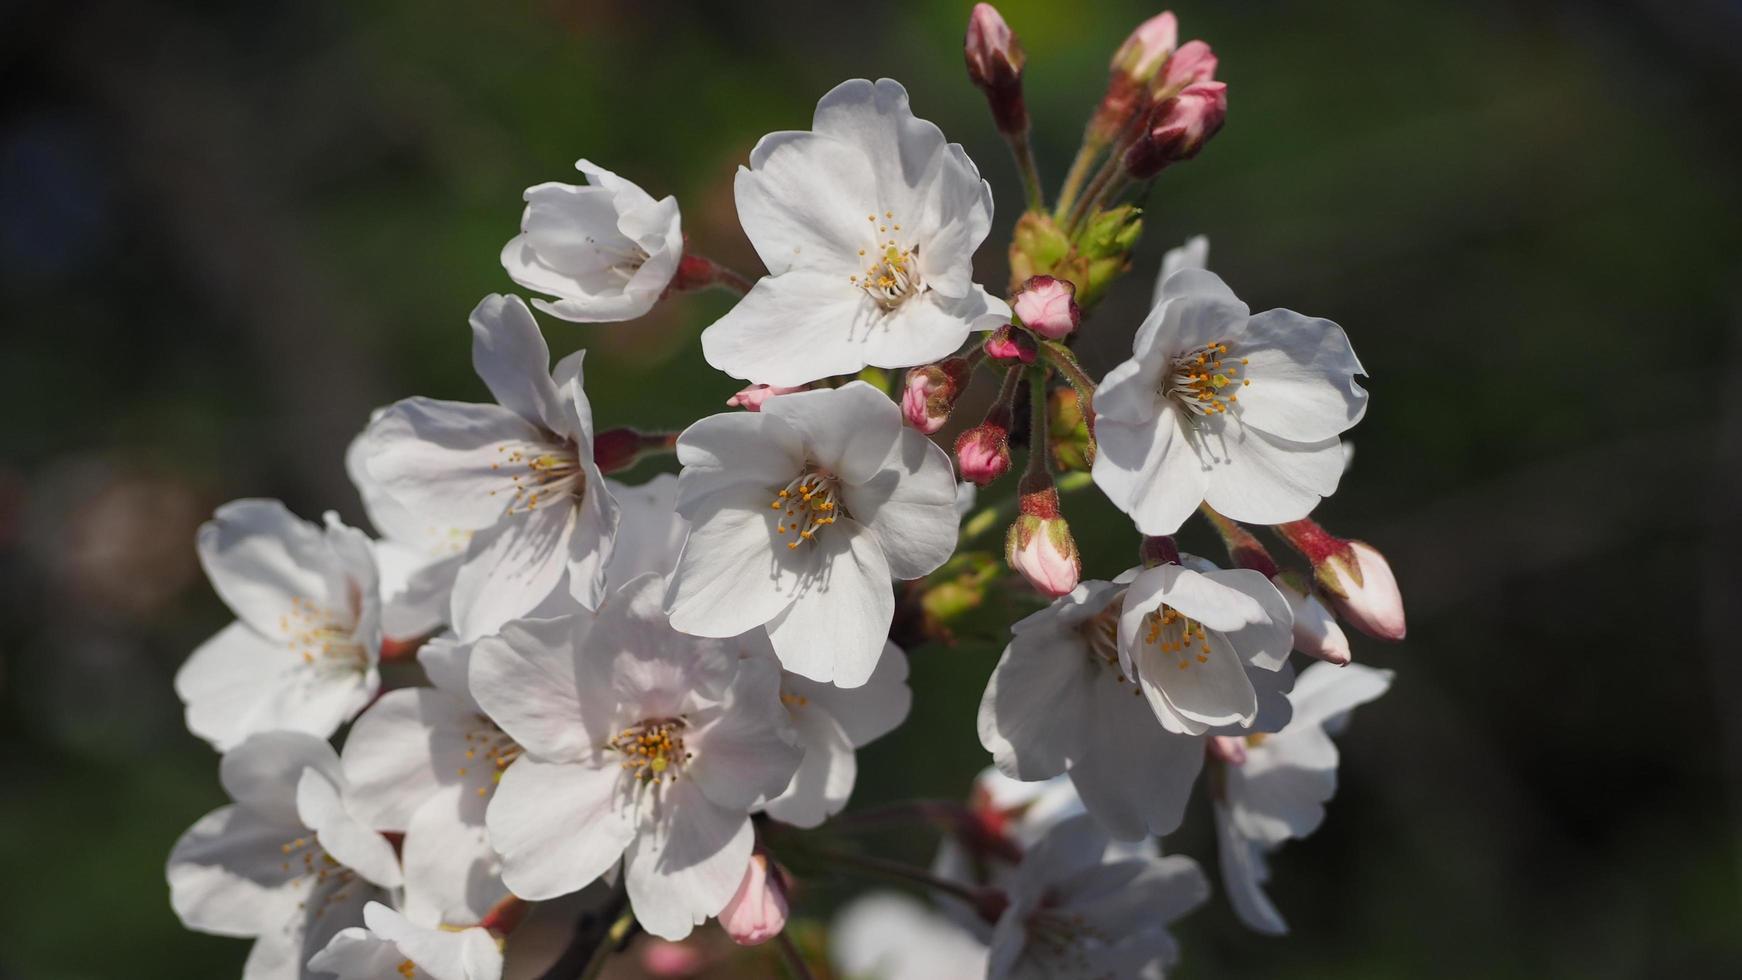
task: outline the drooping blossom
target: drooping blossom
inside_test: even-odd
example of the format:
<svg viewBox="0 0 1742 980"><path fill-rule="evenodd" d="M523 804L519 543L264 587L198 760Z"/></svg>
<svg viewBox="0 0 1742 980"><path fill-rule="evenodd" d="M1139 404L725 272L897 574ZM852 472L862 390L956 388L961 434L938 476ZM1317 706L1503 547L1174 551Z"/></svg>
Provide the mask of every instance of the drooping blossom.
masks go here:
<svg viewBox="0 0 1742 980"><path fill-rule="evenodd" d="M957 351L971 331L990 329L1009 318L1009 308L972 281L972 255L989 231L992 213L991 190L960 146L946 141L938 126L912 115L906 90L896 81L845 81L820 99L810 131L777 132L762 138L737 176L736 193L740 222L769 272L727 315L702 332L703 352L709 364L733 376L772 385L798 385L867 367L903 368L935 361Z"/></svg>
<svg viewBox="0 0 1742 980"><path fill-rule="evenodd" d="M757 852L752 854L738 889L721 912L719 918L721 927L734 942L740 945L758 945L772 939L784 929L789 909L779 869L772 867L765 853Z"/></svg>
<svg viewBox="0 0 1742 980"><path fill-rule="evenodd" d="M668 196L657 201L637 185L584 159L575 165L587 178L587 185L544 183L526 189L521 233L505 245L500 258L511 279L525 288L555 297L555 301L535 299L532 305L553 316L575 322L605 322L631 320L646 314L663 294L677 270L685 248L676 198Z"/></svg>
<svg viewBox="0 0 1742 980"><path fill-rule="evenodd" d="M257 732L288 729L326 737L365 706L379 686L378 660L382 638L376 564L368 538L328 513L324 527L298 519L276 500L240 500L224 505L199 531L196 549L214 589L239 619L200 646L177 671L174 688L185 705L188 729L224 752Z"/></svg>
<svg viewBox="0 0 1742 980"><path fill-rule="evenodd" d="M895 609L890 578L913 579L937 569L953 551L957 535L956 490L947 455L919 433L903 425L898 407L864 381L840 387L802 392L771 399L759 413L725 413L695 422L678 440L677 453L683 465L677 510L692 525L666 599L673 628L699 636L730 637L764 626L784 669L811 679L851 688L867 682L881 656Z"/></svg>
<svg viewBox="0 0 1742 980"><path fill-rule="evenodd" d="M566 576L571 595L589 609L601 600L618 510L594 461L591 407L582 388L582 351L549 368L549 351L530 312L518 298L492 295L479 304L471 316L474 367L498 401L492 405L410 398L394 404L372 422L364 437L367 473L399 506L439 526L474 531L452 589L450 624L463 639L486 635L538 605Z"/></svg>

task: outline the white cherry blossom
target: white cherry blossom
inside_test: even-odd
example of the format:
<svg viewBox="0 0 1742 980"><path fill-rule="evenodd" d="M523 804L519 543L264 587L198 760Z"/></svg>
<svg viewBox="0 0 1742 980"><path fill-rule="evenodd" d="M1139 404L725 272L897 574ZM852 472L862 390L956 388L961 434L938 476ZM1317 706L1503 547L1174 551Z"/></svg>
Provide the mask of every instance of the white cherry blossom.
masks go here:
<svg viewBox="0 0 1742 980"><path fill-rule="evenodd" d="M501 980L504 956L495 939L484 929L475 927L456 930L414 925L407 917L376 901L363 908L364 927L351 926L340 931L330 942L310 959L309 968L316 973L337 975L338 980L413 980L427 976L431 980Z"/></svg>
<svg viewBox="0 0 1742 980"><path fill-rule="evenodd" d="M1062 821L1025 855L1008 888L1009 904L995 925L986 975L989 980L1009 978L1110 977L1152 976L1177 957L1177 945L1166 927L1208 898L1208 884L1196 863L1185 857L1135 853L1112 843L1087 816Z"/></svg>
<svg viewBox="0 0 1742 980"><path fill-rule="evenodd" d="M702 333L703 352L709 364L737 378L789 387L871 366L900 368L933 362L956 351L972 331L991 329L1011 316L1008 307L972 281L972 255L987 235L992 219L992 192L960 145L948 143L936 125L912 115L906 90L894 80L843 82L819 100L810 131L776 132L762 138L737 176L736 196L740 222L769 272L729 313Z"/></svg>
<svg viewBox="0 0 1742 980"><path fill-rule="evenodd" d="M382 638L376 565L368 538L328 513L324 528L297 518L276 500L242 500L223 505L198 533L197 552L212 586L239 619L200 646L175 674L175 690L185 705L188 728L223 752L256 732L283 729L327 736L362 709L379 687L378 660Z"/></svg>
<svg viewBox="0 0 1742 980"><path fill-rule="evenodd" d="M555 302L536 298L532 304L545 313L573 322L604 322L632 320L646 314L662 295L677 271L684 247L679 208L671 195L657 201L637 185L584 159L575 164L588 180L586 186L548 182L526 189L521 233L504 246L500 259L511 279L524 288L556 297Z"/></svg>
<svg viewBox="0 0 1742 980"><path fill-rule="evenodd" d="M452 589L450 624L463 639L486 635L539 605L565 578L574 599L591 609L601 600L618 510L593 459L591 407L582 388L582 351L571 354L550 370L548 349L530 312L518 298L493 295L481 302L471 316L474 368L497 399L497 404L473 404L422 398L403 399L380 414L364 435L366 470L386 496L433 526L474 531Z"/></svg>
<svg viewBox="0 0 1742 980"><path fill-rule="evenodd" d="M875 388L858 380L842 387L789 394L769 401L761 412L717 414L691 425L677 441L682 465L678 510L692 525L666 599L674 628L701 636L730 637L764 626L783 667L806 678L852 688L866 682L879 660L894 612L893 579L914 579L934 570L951 555L957 538L956 487L948 457L938 446L902 423L900 409Z"/></svg>
<svg viewBox="0 0 1742 980"><path fill-rule="evenodd" d="M749 809L786 788L800 761L778 695L779 674L769 657L742 657L738 643L687 636L672 629L660 607L661 580L650 574L636 578L611 595L597 615L515 623L474 645L469 672L471 691L486 711L523 749L523 756L508 768L489 805L486 821L492 844L501 855L504 881L520 897L539 901L579 890L623 861L627 893L638 920L650 933L674 941L723 908L739 886L753 846Z"/></svg>
<svg viewBox="0 0 1742 980"><path fill-rule="evenodd" d="M1353 708L1378 698L1389 688L1393 672L1353 664L1341 667L1322 662L1305 668L1289 698L1293 706L1293 719L1276 734L1246 736L1243 763L1225 766L1221 792L1215 806L1222 879L1236 913L1248 927L1266 934L1284 934L1288 926L1262 889L1269 876L1266 855L1291 838L1302 838L1312 833L1324 819L1324 805L1335 792L1338 752L1329 735L1341 729Z"/></svg>
<svg viewBox="0 0 1742 980"><path fill-rule="evenodd" d="M944 915L907 896L893 892L875 892L854 900L834 917L829 930L829 958L838 974L856 980L966 980L985 976L988 953L986 943Z"/></svg>
<svg viewBox="0 0 1742 980"><path fill-rule="evenodd" d="M337 756L324 740L304 733L280 731L255 734L222 756L219 779L233 802L202 817L176 843L166 864L172 907L185 926L200 932L257 939L242 973L246 980L291 980L307 976L303 965L340 930L359 922L364 904L401 885L401 868L390 843L353 814Z"/></svg>
<svg viewBox="0 0 1742 980"><path fill-rule="evenodd" d="M1331 322L1279 309L1253 315L1216 275L1191 265L1197 258L1182 255L1175 260L1182 267L1164 280L1159 299L1137 332L1131 358L1109 371L1095 392L1097 455L1091 472L1098 487L1148 535L1172 534L1202 502L1236 521L1273 525L1303 517L1336 488L1344 468L1339 436L1363 417L1368 395L1353 379L1364 372L1341 328Z"/></svg>

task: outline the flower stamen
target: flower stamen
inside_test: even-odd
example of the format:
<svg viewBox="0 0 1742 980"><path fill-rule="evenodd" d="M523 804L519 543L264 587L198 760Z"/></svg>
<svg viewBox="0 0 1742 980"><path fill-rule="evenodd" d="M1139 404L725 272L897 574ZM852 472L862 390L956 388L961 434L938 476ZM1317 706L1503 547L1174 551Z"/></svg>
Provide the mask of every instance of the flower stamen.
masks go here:
<svg viewBox="0 0 1742 980"><path fill-rule="evenodd" d="M841 513L837 481L831 475L814 469L808 469L786 485L771 503L771 509L785 511L776 528L777 535L784 535L790 532L796 536L785 544L789 550L795 549L804 541L812 541L820 529L833 524Z"/></svg>
<svg viewBox="0 0 1742 980"><path fill-rule="evenodd" d="M1163 394L1196 416L1225 414L1238 400L1238 389L1250 384L1250 378L1240 378L1241 367L1249 363L1247 358L1235 359L1229 356L1231 348L1226 341L1216 341L1183 353L1174 358L1172 370L1163 383Z"/></svg>

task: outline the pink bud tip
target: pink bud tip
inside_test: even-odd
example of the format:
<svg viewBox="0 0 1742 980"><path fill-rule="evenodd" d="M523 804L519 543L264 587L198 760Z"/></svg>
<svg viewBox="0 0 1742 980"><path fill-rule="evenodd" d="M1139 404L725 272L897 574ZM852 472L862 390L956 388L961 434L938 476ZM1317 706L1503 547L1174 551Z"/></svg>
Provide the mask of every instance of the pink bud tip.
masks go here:
<svg viewBox="0 0 1742 980"><path fill-rule="evenodd" d="M1207 743L1207 751L1210 756L1226 764L1238 766L1244 764L1248 757L1246 745L1243 738L1231 736L1212 736Z"/></svg>
<svg viewBox="0 0 1742 980"><path fill-rule="evenodd" d="M906 377L902 397L902 409L905 420L916 429L928 435L939 431L947 421L966 376L966 362L957 357L944 362L910 369Z"/></svg>
<svg viewBox="0 0 1742 980"><path fill-rule="evenodd" d="M1355 567L1351 570L1340 556L1327 557L1325 564L1333 579L1334 588L1326 588L1333 603L1344 620L1363 632L1378 639L1393 641L1402 640L1406 634L1406 621L1400 590L1389 564L1377 550L1361 541L1349 541L1346 552Z"/></svg>
<svg viewBox="0 0 1742 980"><path fill-rule="evenodd" d="M647 974L656 977L680 978L693 976L700 972L706 964L705 958L701 952L689 944L653 939L643 944L640 955L640 965Z"/></svg>
<svg viewBox="0 0 1742 980"><path fill-rule="evenodd" d="M765 854L754 852L736 893L721 911L719 920L722 927L733 941L741 945L758 945L776 937L785 926L789 906L777 871L771 871Z"/></svg>
<svg viewBox="0 0 1742 980"><path fill-rule="evenodd" d="M1021 516L1012 524L1007 540L1007 560L1010 566L1022 575L1037 592L1051 599L1071 593L1080 581L1081 561L1067 523L1062 517L1047 519Z"/></svg>
<svg viewBox="0 0 1742 980"><path fill-rule="evenodd" d="M1149 179L1166 166L1193 158L1225 122L1227 107L1226 84L1219 82L1207 81L1194 83L1154 108L1146 124L1146 130L1126 153L1125 166L1128 173L1135 179Z"/></svg>
<svg viewBox="0 0 1742 980"><path fill-rule="evenodd" d="M751 412L759 412L765 402L774 397L803 390L803 387L784 387L761 384L753 384L742 389L727 400L726 405L733 407L739 407Z"/></svg>
<svg viewBox="0 0 1742 980"><path fill-rule="evenodd" d="M958 468L961 477L980 486L986 486L1006 474L1011 466L1007 430L988 423L967 430L958 438L955 449Z"/></svg>
<svg viewBox="0 0 1742 980"><path fill-rule="evenodd" d="M1007 324L1000 327L989 335L983 346L987 355L996 361L1007 364L1033 364L1037 356L1037 348L1033 335Z"/></svg>
<svg viewBox="0 0 1742 980"><path fill-rule="evenodd" d="M1141 23L1119 48L1112 59L1111 69L1134 77L1141 82L1146 82L1153 76L1177 45L1177 21L1173 13L1165 11Z"/></svg>
<svg viewBox="0 0 1742 980"><path fill-rule="evenodd" d="M1032 277L1024 283L1013 302L1013 310L1026 328L1043 337L1055 340L1063 339L1076 329L1081 320L1081 310L1074 298L1075 286L1073 282L1043 275Z"/></svg>
<svg viewBox="0 0 1742 980"><path fill-rule="evenodd" d="M1196 83L1213 80L1218 63L1217 58L1208 44L1200 40L1193 40L1179 47L1168 60L1159 80L1159 88L1162 93L1176 92Z"/></svg>
<svg viewBox="0 0 1742 980"><path fill-rule="evenodd" d="M1020 42L998 11L991 4L981 3L975 6L971 14L964 45L964 55L970 79L986 96L998 129L1007 135L1025 133L1028 127L1028 116L1022 94L1021 79L1025 58Z"/></svg>

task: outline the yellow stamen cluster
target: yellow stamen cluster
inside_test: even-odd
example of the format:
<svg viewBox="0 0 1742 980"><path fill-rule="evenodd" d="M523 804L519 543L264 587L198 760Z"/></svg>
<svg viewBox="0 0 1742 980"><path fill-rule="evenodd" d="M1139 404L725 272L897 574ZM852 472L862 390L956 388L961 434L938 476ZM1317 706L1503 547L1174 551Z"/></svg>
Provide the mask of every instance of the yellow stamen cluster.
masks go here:
<svg viewBox="0 0 1742 980"><path fill-rule="evenodd" d="M367 663L367 651L354 637L355 615L337 612L309 598L293 597L290 611L280 617L279 627L286 637L286 641L307 665L338 669L363 669Z"/></svg>
<svg viewBox="0 0 1742 980"><path fill-rule="evenodd" d="M507 508L508 514L532 512L541 505L581 498L586 492L586 477L580 466L577 450L572 444L531 452L514 444L504 444L497 447L502 458L491 464L492 471L524 469L511 474L512 498ZM499 491L491 490L493 497Z"/></svg>
<svg viewBox="0 0 1742 980"><path fill-rule="evenodd" d="M1177 668L1185 670L1192 666L1193 660L1199 664L1207 663L1211 652L1207 631L1203 625L1185 616L1169 606L1165 605L1145 616L1146 629L1143 640L1146 644L1159 647L1160 652L1177 655Z"/></svg>
<svg viewBox="0 0 1742 980"><path fill-rule="evenodd" d="M686 750L681 732L688 724L683 718L646 720L622 730L605 748L622 754L621 768L632 773L642 783L674 782L683 765L694 756Z"/></svg>
<svg viewBox="0 0 1742 980"><path fill-rule="evenodd" d="M396 970L399 974L407 980L411 980L416 976L417 972L416 966L411 959L406 959L397 965Z"/></svg>
<svg viewBox="0 0 1742 980"><path fill-rule="evenodd" d="M1239 378L1240 368L1249 361L1243 357L1236 362L1229 356L1230 348L1225 341L1216 341L1176 357L1164 393L1196 415L1225 414L1238 400L1238 389L1251 383L1249 378Z"/></svg>
<svg viewBox="0 0 1742 980"><path fill-rule="evenodd" d="M796 549L802 541L811 541L821 528L835 523L841 511L837 495L837 483L831 475L813 470L807 470L780 490L771 504L771 510L785 510L775 529L778 535L793 533L796 538L785 543L788 549Z"/></svg>
<svg viewBox="0 0 1742 980"><path fill-rule="evenodd" d="M474 788L478 797L486 797L501 780L506 768L523 754L523 749L491 721L479 715L477 719L478 727L467 731L462 738L466 747L464 756L469 765L458 767L457 774L462 779L472 775L474 767L485 784ZM475 767L469 764L477 761L481 754L483 765Z"/></svg>
<svg viewBox="0 0 1742 980"><path fill-rule="evenodd" d="M895 223L893 212L886 211L881 219L875 214L867 216L867 220L877 227L878 237L874 249L859 249L859 256L870 260L863 276L856 274L849 276L850 282L862 288L885 310L892 309L919 290L919 271L917 267L918 245L908 249L901 248L895 237L881 237L892 231L901 231L900 223Z"/></svg>

